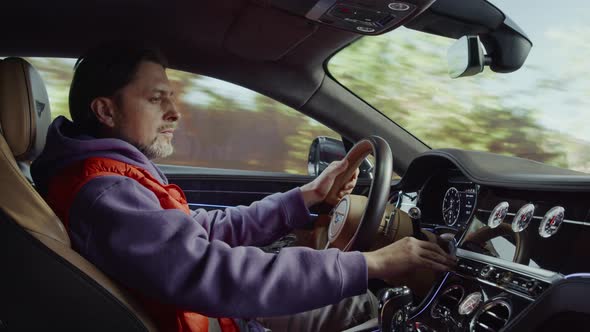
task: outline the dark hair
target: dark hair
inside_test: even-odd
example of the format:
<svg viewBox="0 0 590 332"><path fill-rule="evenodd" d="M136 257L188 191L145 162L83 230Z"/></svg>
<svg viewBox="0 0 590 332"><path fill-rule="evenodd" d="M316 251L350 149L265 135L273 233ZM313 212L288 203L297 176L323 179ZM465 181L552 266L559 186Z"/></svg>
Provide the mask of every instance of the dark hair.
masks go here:
<svg viewBox="0 0 590 332"><path fill-rule="evenodd" d="M166 61L159 51L143 43L124 41L117 41L102 44L90 50L76 61L74 75L69 94L69 106L71 118L80 131L92 135L98 135L99 123L90 106L92 101L98 97L116 97L116 93L132 81L136 73L138 65L143 61L150 61L167 67Z"/></svg>

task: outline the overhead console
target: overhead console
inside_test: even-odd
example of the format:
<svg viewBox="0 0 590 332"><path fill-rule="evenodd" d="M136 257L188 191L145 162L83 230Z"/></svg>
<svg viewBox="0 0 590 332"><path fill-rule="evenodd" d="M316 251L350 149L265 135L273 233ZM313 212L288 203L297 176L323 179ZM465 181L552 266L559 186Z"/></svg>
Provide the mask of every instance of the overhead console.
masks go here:
<svg viewBox="0 0 590 332"><path fill-rule="evenodd" d="M297 1L287 0L270 0L270 5L300 16L304 16L308 19L319 23L359 34L376 35L389 31L403 24L407 23L430 7L437 0L301 0Z"/></svg>
<svg viewBox="0 0 590 332"><path fill-rule="evenodd" d="M341 0L320 0L305 14L308 19L339 28L359 33L371 35L376 35L388 31L405 23L422 12L436 0Z"/></svg>

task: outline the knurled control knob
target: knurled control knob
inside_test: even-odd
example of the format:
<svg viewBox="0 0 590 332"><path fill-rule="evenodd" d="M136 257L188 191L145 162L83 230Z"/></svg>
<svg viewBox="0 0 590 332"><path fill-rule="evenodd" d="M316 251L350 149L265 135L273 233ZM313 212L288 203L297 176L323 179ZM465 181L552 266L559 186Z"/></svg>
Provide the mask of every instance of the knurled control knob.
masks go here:
<svg viewBox="0 0 590 332"><path fill-rule="evenodd" d="M528 288L528 294L534 297L541 295L541 294L544 290L544 288L543 284L537 281L533 281L531 287Z"/></svg>
<svg viewBox="0 0 590 332"><path fill-rule="evenodd" d="M504 284L508 284L512 281L513 275L511 272L505 272L501 274L499 279L498 282Z"/></svg>
<svg viewBox="0 0 590 332"><path fill-rule="evenodd" d="M480 277L484 279L489 279L492 275L493 277L493 271L494 273L495 269L494 267L490 265L485 265L480 271Z"/></svg>
<svg viewBox="0 0 590 332"><path fill-rule="evenodd" d="M421 225L421 216L422 214L420 209L416 206L412 207L408 210L408 215L410 218L412 222L413 236L418 239L427 241L428 239L424 233L422 233L420 225Z"/></svg>

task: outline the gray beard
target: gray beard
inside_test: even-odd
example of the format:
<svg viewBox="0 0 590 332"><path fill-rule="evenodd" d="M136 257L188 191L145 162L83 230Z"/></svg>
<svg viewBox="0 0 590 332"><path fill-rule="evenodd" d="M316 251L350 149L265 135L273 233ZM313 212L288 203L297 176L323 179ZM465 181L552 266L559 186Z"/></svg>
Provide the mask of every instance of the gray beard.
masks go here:
<svg viewBox="0 0 590 332"><path fill-rule="evenodd" d="M174 148L170 141L162 140L158 140L158 136L148 145L137 145L138 150L144 154L149 160L157 159L161 158L165 158L169 156L174 152Z"/></svg>

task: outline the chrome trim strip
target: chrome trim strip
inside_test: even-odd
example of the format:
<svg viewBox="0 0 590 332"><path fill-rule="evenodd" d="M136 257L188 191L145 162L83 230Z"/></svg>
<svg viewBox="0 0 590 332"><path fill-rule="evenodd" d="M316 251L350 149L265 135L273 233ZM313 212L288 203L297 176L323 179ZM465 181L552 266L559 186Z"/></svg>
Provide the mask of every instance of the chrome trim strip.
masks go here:
<svg viewBox="0 0 590 332"><path fill-rule="evenodd" d="M202 207L219 208L229 208L233 206L221 205L210 204L194 203L188 203L189 207L193 206L194 207Z"/></svg>
<svg viewBox="0 0 590 332"><path fill-rule="evenodd" d="M564 278L562 274L547 270L528 266L507 261L477 253L458 248L456 250L456 256L480 262L486 264L492 264L496 266L501 267L512 272L520 274L552 284Z"/></svg>
<svg viewBox="0 0 590 332"><path fill-rule="evenodd" d="M214 204L194 203L188 203L189 207L197 207L209 208L222 209L234 207L236 206L218 205ZM313 217L317 217L318 215L319 214L310 213L310 216Z"/></svg>
<svg viewBox="0 0 590 332"><path fill-rule="evenodd" d="M333 6L337 1L338 0L320 0L309 11L305 16L310 20L319 21L319 20L323 14L327 12L329 8Z"/></svg>
<svg viewBox="0 0 590 332"><path fill-rule="evenodd" d="M491 311L487 311L485 312L488 316L489 315L495 318L504 322L505 323L509 320L500 317L496 314Z"/></svg>
<svg viewBox="0 0 590 332"><path fill-rule="evenodd" d="M274 192L264 192L244 191L223 190L203 190L190 189L186 190L182 190L186 193L213 193L234 194L240 194L259 195L267 195L274 194Z"/></svg>
<svg viewBox="0 0 590 332"><path fill-rule="evenodd" d="M581 225L586 226L590 226L590 222L585 222L573 220L565 219L564 218L563 222L566 223ZM493 211L489 210L481 209L477 209L478 212L486 213L490 213ZM544 218L541 216L533 216L533 219L541 220ZM513 217L517 214L513 213L507 213L507 216L511 216Z"/></svg>
<svg viewBox="0 0 590 332"><path fill-rule="evenodd" d="M483 328L487 330L487 331L491 331L494 332L494 330L486 325L478 321L477 324L478 325Z"/></svg>
<svg viewBox="0 0 590 332"><path fill-rule="evenodd" d="M563 223L574 224L586 226L590 226L590 223L588 222L584 222L569 220L565 219L564 218Z"/></svg>
<svg viewBox="0 0 590 332"><path fill-rule="evenodd" d="M580 273L576 273L570 274L565 276L564 279L579 278L590 278L590 273L586 273L582 272Z"/></svg>

